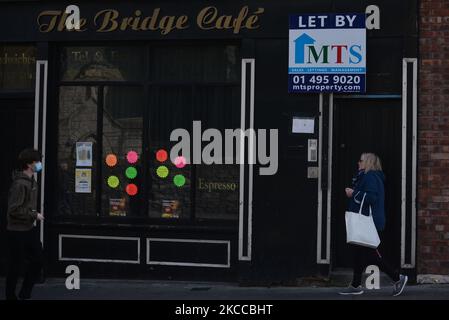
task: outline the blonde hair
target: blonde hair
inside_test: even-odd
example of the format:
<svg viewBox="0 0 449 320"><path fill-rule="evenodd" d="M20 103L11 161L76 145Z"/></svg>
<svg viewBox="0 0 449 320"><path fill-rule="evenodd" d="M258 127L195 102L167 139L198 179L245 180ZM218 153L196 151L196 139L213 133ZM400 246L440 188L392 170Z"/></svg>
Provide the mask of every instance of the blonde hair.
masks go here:
<svg viewBox="0 0 449 320"><path fill-rule="evenodd" d="M367 172L371 170L376 171L382 171L382 167L380 158L375 154L373 153L363 153L361 156L361 160L363 160L365 165L365 172Z"/></svg>

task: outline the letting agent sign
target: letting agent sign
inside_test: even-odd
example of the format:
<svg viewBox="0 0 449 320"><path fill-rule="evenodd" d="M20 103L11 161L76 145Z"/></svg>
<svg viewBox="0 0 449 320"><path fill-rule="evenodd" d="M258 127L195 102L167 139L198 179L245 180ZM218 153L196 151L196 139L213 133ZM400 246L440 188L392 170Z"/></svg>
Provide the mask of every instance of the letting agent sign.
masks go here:
<svg viewBox="0 0 449 320"><path fill-rule="evenodd" d="M291 15L289 25L289 92L304 92L365 93L366 61L366 39L365 14L306 14L304 15Z"/></svg>

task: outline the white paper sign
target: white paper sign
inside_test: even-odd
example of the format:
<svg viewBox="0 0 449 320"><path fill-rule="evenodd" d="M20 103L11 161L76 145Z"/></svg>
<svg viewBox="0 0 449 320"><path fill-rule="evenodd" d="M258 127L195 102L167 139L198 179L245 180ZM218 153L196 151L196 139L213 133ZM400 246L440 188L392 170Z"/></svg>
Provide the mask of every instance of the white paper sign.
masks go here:
<svg viewBox="0 0 449 320"><path fill-rule="evenodd" d="M87 167L91 167L92 165L92 158L93 154L92 153L92 149L93 143L91 142L77 142L76 145L76 166Z"/></svg>
<svg viewBox="0 0 449 320"><path fill-rule="evenodd" d="M314 118L293 118L292 131L292 133L304 133L313 134L314 132L314 126L315 122Z"/></svg>
<svg viewBox="0 0 449 320"><path fill-rule="evenodd" d="M75 192L78 193L91 193L92 177L91 169L76 169L75 176Z"/></svg>

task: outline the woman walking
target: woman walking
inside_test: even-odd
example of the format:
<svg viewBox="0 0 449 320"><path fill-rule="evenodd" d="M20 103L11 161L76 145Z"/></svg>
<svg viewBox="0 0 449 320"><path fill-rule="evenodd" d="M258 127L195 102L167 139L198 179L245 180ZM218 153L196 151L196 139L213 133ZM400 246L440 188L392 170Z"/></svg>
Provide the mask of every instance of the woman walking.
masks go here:
<svg viewBox="0 0 449 320"><path fill-rule="evenodd" d="M358 163L359 168L357 179L353 179L354 182L352 188L345 188L346 195L349 199L349 211L358 212L364 196L365 198L362 210L362 214L369 215L371 209L374 223L381 239L382 239L382 232L385 227L385 222L384 201L385 197L384 190L384 182L385 178L382 169L381 162L378 156L372 153L363 153ZM399 296L403 291L408 279L406 275L399 274L399 272L393 269L382 257L378 249L350 244L353 251L353 280L349 286L340 292L340 294L347 295L356 295L363 294L363 289L361 285L362 274L367 266L372 265L376 265L391 278L394 283L393 290L393 296Z"/></svg>

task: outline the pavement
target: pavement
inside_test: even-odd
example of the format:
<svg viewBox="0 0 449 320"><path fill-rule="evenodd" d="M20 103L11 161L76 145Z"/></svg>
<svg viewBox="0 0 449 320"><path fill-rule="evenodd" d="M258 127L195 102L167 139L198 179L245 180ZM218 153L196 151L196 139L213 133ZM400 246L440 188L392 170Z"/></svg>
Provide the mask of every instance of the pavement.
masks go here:
<svg viewBox="0 0 449 320"><path fill-rule="evenodd" d="M391 297L392 287L381 282L380 290L365 290L364 295L354 296L342 296L337 293L342 287L331 286L271 287L243 287L236 283L202 282L172 281L136 280L80 279L80 289L68 290L65 285L66 278L49 278L43 283L35 285L32 300L233 300L359 300L449 300L449 284L432 284L408 285L400 297ZM0 279L0 300L4 300L4 279Z"/></svg>

